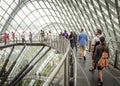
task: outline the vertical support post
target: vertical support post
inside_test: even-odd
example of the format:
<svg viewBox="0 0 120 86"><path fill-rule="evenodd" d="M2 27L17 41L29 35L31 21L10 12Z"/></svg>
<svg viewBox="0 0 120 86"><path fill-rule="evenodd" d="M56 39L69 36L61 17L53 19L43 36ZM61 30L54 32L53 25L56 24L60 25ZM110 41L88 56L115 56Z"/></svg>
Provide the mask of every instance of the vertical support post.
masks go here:
<svg viewBox="0 0 120 86"><path fill-rule="evenodd" d="M63 39L63 45L62 48L64 54L65 52L64 48L65 46L65 39Z"/></svg>
<svg viewBox="0 0 120 86"><path fill-rule="evenodd" d="M66 86L66 60L65 58L64 69L64 86Z"/></svg>
<svg viewBox="0 0 120 86"><path fill-rule="evenodd" d="M117 59L118 54L118 50L116 50L115 57L114 67L116 68L117 67L117 63L118 57Z"/></svg>
<svg viewBox="0 0 120 86"><path fill-rule="evenodd" d="M69 68L68 65L69 67L68 57L68 55L65 60L64 67L64 86L69 86L69 82L68 84L69 80L69 76L68 78L69 74L69 70L68 72Z"/></svg>
<svg viewBox="0 0 120 86"><path fill-rule="evenodd" d="M73 68L74 70L73 66L74 68L73 59L73 54L70 50L70 73L69 77L70 75L69 86L74 86L74 79L73 81L74 77L74 73Z"/></svg>
<svg viewBox="0 0 120 86"><path fill-rule="evenodd" d="M89 41L89 47L88 51L90 52L91 46L91 42L93 41Z"/></svg>

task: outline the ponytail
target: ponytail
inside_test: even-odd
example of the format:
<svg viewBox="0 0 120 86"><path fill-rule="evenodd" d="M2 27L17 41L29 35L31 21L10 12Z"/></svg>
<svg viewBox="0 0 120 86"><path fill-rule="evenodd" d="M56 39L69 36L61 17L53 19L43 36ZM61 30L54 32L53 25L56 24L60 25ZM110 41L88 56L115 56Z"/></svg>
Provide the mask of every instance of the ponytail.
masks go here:
<svg viewBox="0 0 120 86"><path fill-rule="evenodd" d="M103 51L106 51L107 45L106 47L105 38L103 37L104 36L100 37L100 41L101 43L100 44L102 48Z"/></svg>
<svg viewBox="0 0 120 86"><path fill-rule="evenodd" d="M106 51L106 47L107 49L106 44L105 42L101 42L101 46L103 51Z"/></svg>

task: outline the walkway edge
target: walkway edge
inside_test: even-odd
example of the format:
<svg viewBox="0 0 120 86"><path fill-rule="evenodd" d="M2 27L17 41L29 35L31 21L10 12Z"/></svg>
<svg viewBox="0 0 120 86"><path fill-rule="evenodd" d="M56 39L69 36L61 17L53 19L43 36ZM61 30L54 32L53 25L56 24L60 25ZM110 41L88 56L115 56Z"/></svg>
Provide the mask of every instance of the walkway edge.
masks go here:
<svg viewBox="0 0 120 86"><path fill-rule="evenodd" d="M80 64L79 65L81 66L79 66L85 77L87 81L88 85L89 86L91 86L87 76ZM79 63L79 62L78 61L78 63Z"/></svg>

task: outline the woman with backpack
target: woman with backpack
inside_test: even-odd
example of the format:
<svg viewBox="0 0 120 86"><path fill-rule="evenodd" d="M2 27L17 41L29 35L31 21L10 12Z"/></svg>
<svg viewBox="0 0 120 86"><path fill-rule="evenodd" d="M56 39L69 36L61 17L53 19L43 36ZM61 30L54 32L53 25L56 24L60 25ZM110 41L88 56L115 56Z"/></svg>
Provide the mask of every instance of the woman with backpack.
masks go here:
<svg viewBox="0 0 120 86"><path fill-rule="evenodd" d="M97 63L100 63L100 59L103 58L103 53L106 52L107 53L106 56L108 59L108 47L105 41L105 39L102 35L102 37L100 37L100 44L96 46L95 53L94 54L94 58ZM98 85L101 86L102 86L103 82L103 71L102 71L105 66L100 66L102 65L97 64L98 74L98 81L99 81ZM105 56L104 55L104 57L105 57Z"/></svg>

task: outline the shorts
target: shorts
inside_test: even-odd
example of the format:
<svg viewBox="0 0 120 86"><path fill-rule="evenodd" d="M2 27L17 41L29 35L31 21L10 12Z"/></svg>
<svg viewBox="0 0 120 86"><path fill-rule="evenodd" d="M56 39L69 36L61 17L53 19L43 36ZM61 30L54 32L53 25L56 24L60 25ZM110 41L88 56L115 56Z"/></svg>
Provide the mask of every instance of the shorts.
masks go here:
<svg viewBox="0 0 120 86"><path fill-rule="evenodd" d="M99 70L102 70L104 67L97 66L98 71Z"/></svg>
<svg viewBox="0 0 120 86"><path fill-rule="evenodd" d="M80 45L79 49L81 50L79 51L86 51L86 45L82 46Z"/></svg>

